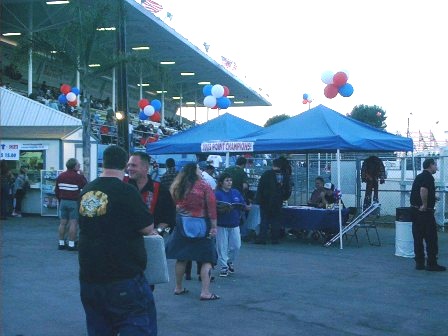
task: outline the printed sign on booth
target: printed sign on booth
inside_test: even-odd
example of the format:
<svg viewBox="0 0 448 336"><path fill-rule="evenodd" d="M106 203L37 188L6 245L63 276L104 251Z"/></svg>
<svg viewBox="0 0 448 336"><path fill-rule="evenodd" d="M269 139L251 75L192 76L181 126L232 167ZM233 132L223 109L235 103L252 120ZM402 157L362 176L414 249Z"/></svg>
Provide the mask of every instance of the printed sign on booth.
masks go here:
<svg viewBox="0 0 448 336"><path fill-rule="evenodd" d="M19 160L19 144L14 144L8 143L10 144L5 144L1 143L0 146L0 159L5 160L15 161Z"/></svg>
<svg viewBox="0 0 448 336"><path fill-rule="evenodd" d="M254 144L253 142L240 142L236 141L234 142L218 141L216 142L207 142L201 144L201 152L253 152L253 148Z"/></svg>

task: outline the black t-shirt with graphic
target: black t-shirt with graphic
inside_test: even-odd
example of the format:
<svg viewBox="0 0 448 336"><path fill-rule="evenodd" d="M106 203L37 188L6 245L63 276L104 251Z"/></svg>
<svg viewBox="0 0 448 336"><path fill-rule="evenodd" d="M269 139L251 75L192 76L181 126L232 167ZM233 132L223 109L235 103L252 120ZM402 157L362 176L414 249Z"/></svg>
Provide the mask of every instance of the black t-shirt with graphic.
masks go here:
<svg viewBox="0 0 448 336"><path fill-rule="evenodd" d="M113 177L99 177L84 187L81 196L79 212L79 224L80 228L79 247L80 281L94 283L102 283L131 278L142 272L146 267L146 253L142 234L139 231L153 223L153 218L134 186L123 182Z"/></svg>

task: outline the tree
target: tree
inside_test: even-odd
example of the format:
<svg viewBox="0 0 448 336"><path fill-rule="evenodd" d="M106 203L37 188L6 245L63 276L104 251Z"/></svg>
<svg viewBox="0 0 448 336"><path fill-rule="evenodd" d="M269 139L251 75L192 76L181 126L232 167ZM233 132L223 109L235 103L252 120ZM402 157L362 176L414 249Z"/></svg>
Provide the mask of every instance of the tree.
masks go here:
<svg viewBox="0 0 448 336"><path fill-rule="evenodd" d="M387 126L385 120L388 118L385 116L386 112L380 107L375 105L371 106L361 104L354 107L351 113L346 115L347 116L370 125L376 128L385 129Z"/></svg>
<svg viewBox="0 0 448 336"><path fill-rule="evenodd" d="M272 125L290 118L291 117L285 114L280 115L274 116L268 119L265 124L264 127L267 127Z"/></svg>

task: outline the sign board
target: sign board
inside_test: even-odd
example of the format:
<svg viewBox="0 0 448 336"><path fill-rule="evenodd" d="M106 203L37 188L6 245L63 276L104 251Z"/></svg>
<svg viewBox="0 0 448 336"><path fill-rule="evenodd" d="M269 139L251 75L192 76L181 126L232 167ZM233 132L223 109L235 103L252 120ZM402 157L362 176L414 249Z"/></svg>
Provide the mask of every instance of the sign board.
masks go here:
<svg viewBox="0 0 448 336"><path fill-rule="evenodd" d="M226 141L217 141L215 142L206 142L201 144L201 152L253 152L254 142L244 142L236 141L232 142Z"/></svg>
<svg viewBox="0 0 448 336"><path fill-rule="evenodd" d="M2 143L1 145L0 143L0 159L5 160L12 160L16 161L19 160L20 149L20 145L16 143L10 143L6 144Z"/></svg>

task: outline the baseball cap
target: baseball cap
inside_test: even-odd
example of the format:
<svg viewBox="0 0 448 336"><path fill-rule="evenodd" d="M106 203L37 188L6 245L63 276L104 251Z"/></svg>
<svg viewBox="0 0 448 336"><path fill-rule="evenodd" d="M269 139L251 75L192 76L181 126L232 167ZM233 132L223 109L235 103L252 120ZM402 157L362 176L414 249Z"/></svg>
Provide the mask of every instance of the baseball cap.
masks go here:
<svg viewBox="0 0 448 336"><path fill-rule="evenodd" d="M333 184L329 182L328 182L324 184L324 189L331 190L333 189Z"/></svg>

